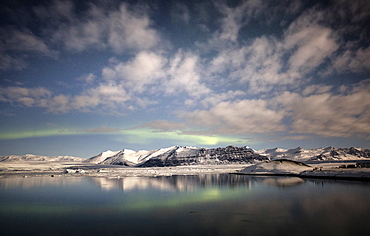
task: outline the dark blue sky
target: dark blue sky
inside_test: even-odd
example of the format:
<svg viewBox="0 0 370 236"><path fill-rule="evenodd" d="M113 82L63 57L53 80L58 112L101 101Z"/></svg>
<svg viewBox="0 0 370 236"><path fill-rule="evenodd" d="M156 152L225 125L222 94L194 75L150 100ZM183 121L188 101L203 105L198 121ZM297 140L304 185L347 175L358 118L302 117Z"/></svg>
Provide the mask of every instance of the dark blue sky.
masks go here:
<svg viewBox="0 0 370 236"><path fill-rule="evenodd" d="M89 157L107 149L153 149L175 145L185 145L211 147L228 145L247 146L257 149L277 147L288 148L300 147L309 148L326 146L370 148L370 49L369 45L370 5L369 1L264 1L260 0L238 1L131 1L106 0L86 1L15 1L1 4L0 51L0 155L32 153L42 155L71 155Z"/></svg>

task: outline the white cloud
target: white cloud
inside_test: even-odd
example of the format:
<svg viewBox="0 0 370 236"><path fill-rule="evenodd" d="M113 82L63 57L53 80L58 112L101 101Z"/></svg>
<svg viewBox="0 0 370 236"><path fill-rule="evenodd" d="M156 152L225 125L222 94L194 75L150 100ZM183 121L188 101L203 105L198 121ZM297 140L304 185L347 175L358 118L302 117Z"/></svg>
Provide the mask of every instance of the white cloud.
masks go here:
<svg viewBox="0 0 370 236"><path fill-rule="evenodd" d="M201 71L199 58L196 54L190 53L186 53L182 51L178 51L170 60L168 68L166 72L168 76L168 81L164 84L165 92L169 94L173 94L181 92L184 92L193 97L198 97L202 95L207 94L211 91L206 85L201 82Z"/></svg>
<svg viewBox="0 0 370 236"><path fill-rule="evenodd" d="M334 30L325 26L321 23L325 18L325 12L317 10L315 7L306 11L291 24L285 32L284 46L285 50L292 50L292 55L289 59L289 73L297 73L301 75L304 75L318 68L318 66L324 62L324 59L329 58L339 47L339 37Z"/></svg>
<svg viewBox="0 0 370 236"><path fill-rule="evenodd" d="M293 132L300 133L310 133L322 136L331 137L349 137L358 134L366 134L370 133L370 114L369 110L370 104L370 92L358 92L348 95L334 95L326 93L326 94L313 95L301 98L292 108L292 116L293 120L292 127Z"/></svg>
<svg viewBox="0 0 370 236"><path fill-rule="evenodd" d="M304 75L313 70L317 69L319 65L323 63L324 59L328 58L332 53L336 51L339 47L332 35L333 34L332 30L318 26L310 26L302 29L296 33L292 35L287 36L286 41L286 46L287 46L294 50L293 48L297 46L297 50L295 50L293 55L289 59L289 73L298 73Z"/></svg>
<svg viewBox="0 0 370 236"><path fill-rule="evenodd" d="M127 106L126 102L131 98L122 87L122 86L114 84L101 84L95 87L85 90L81 94L73 96L71 95L61 94L55 95L50 90L40 87L33 88L15 87L4 87L0 88L0 101L10 103L16 105L20 105L28 107L41 107L45 108L52 113L65 113L74 110L85 112L91 111L91 110L103 105L102 110L107 110Z"/></svg>
<svg viewBox="0 0 370 236"><path fill-rule="evenodd" d="M186 112L182 114L190 124L195 124L213 133L222 134L241 134L262 133L282 131L286 129L281 120L284 118L284 111L275 111L269 108L267 102L263 100L241 100L234 102L222 102L207 110L197 110L190 112Z"/></svg>
<svg viewBox="0 0 370 236"><path fill-rule="evenodd" d="M224 102L220 102L216 104L209 109L201 109L180 113L180 117L187 119L187 129L193 132L221 135L238 134L274 134L285 131L295 135L285 139L299 139L309 136L301 134L311 134L311 138L316 136L331 137L348 137L357 136L364 137L370 133L370 83L365 81L355 85L351 89L347 88L343 93L336 94L330 93L332 86L325 86L313 85L306 88L301 94L294 92L285 92L264 100L258 99L248 99Z"/></svg>
<svg viewBox="0 0 370 236"><path fill-rule="evenodd" d="M213 93L206 96L201 102L202 105L207 108L210 107L214 106L224 101L232 101L236 99L234 98L245 96L246 93L240 90L236 90L236 91L229 90L229 91L221 93Z"/></svg>
<svg viewBox="0 0 370 236"><path fill-rule="evenodd" d="M360 73L365 71L370 70L370 62L368 58L370 58L370 47L366 47L368 48L350 48L346 50L342 53L335 57L333 57L331 65L328 69L325 74L339 73L348 72Z"/></svg>
<svg viewBox="0 0 370 236"><path fill-rule="evenodd" d="M183 94L193 97L198 98L203 95L208 94L210 90L201 80L201 71L199 57L198 55L191 53L186 53L180 50L172 57L170 59L159 53L148 51L139 52L132 60L125 62L114 61L112 65L103 69L102 74L103 78L107 81L116 81L126 89L132 95L137 96L144 93L153 95L161 93L168 96L172 95Z"/></svg>
<svg viewBox="0 0 370 236"><path fill-rule="evenodd" d="M130 91L141 93L148 89L148 85L151 85L157 82L165 76L164 66L166 62L166 59L160 55L153 52L143 51L137 54L133 59L128 62L119 62L109 67L104 68L102 72L103 78L108 81L116 80L117 81Z"/></svg>
<svg viewBox="0 0 370 236"><path fill-rule="evenodd" d="M351 89L347 89L341 93L336 95L329 92L330 87L324 86L318 90L319 86L309 87L309 92L304 91L302 95L296 93L286 92L271 100L271 104L273 104L275 109L281 109L286 112L286 116L291 119L290 132L295 133L309 133L321 136L330 137L349 137L359 135L364 135L370 133L370 88L368 83L363 82L358 84Z"/></svg>
<svg viewBox="0 0 370 236"><path fill-rule="evenodd" d="M63 113L67 112L71 110L71 100L69 96L61 94L62 95L57 95L47 100L42 100L42 102L41 107L45 107L47 108L49 112L56 113Z"/></svg>
<svg viewBox="0 0 370 236"><path fill-rule="evenodd" d="M130 100L130 95L128 95L125 89L120 85L112 83L105 84L100 84L96 87L86 90L82 94L75 96L71 99L71 106L68 108L81 111L89 111L93 109L96 110L99 106L103 106L100 111L107 111L121 108L129 106L125 103Z"/></svg>
<svg viewBox="0 0 370 236"><path fill-rule="evenodd" d="M14 103L12 102L17 102L21 104L26 106L30 106L31 105L31 101L39 100L40 99L47 98L51 97L52 93L52 92L44 88L34 88L12 87L0 87L0 101L5 102Z"/></svg>
<svg viewBox="0 0 370 236"><path fill-rule="evenodd" d="M229 82L238 83L248 85L248 94L263 94L275 90L280 91L289 88L293 88L308 82L310 73L319 71L321 66L340 48L339 37L335 31L322 23L325 15L322 11L313 8L306 11L291 23L284 33L282 37L270 36L263 36L255 38L246 42L241 41L237 44L231 46L227 46L222 49L217 48L218 54L210 60L208 72L215 80Z"/></svg>

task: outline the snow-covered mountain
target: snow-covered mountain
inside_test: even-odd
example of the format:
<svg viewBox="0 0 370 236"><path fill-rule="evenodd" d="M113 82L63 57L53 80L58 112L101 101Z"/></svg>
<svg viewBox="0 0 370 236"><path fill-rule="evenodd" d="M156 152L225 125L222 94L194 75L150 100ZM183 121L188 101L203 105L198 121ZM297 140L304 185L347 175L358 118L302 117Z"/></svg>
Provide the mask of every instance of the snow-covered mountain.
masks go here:
<svg viewBox="0 0 370 236"><path fill-rule="evenodd" d="M311 149L304 149L299 147L294 149L284 149L278 148L255 151L248 147L238 147L232 146L215 148L209 149L205 148L193 147L173 146L171 147L158 149L149 151L143 150L137 151L126 149L119 151L112 151L108 150L88 159L70 156L55 156L53 157L28 154L21 156L12 155L6 156L0 156L0 162L25 161L68 161L110 165L120 165L140 167L166 166L195 165L240 164L247 164L261 161L281 159L287 159L306 162L304 161L349 160L370 160L370 150L358 148L336 148L332 147Z"/></svg>
<svg viewBox="0 0 370 236"><path fill-rule="evenodd" d="M225 148L218 148L210 149L193 147L173 146L171 147L148 151L144 150L136 151L126 149L116 152L104 152L85 161L85 162L99 164L107 164L131 166L143 167L156 166L175 166L182 165L205 164L210 164L253 163L256 161L268 160L268 158L254 152L254 150L248 147L241 147L229 146Z"/></svg>
<svg viewBox="0 0 370 236"><path fill-rule="evenodd" d="M311 149L304 149L299 147L294 149L280 149L282 148L266 149L255 151L259 154L267 157L271 160L280 159L287 159L301 161L312 161L335 160L370 160L370 149L353 148L355 147L347 148L336 148L332 147Z"/></svg>
<svg viewBox="0 0 370 236"><path fill-rule="evenodd" d="M30 154L26 154L26 155L19 156L15 155L4 156L0 156L0 162L4 162L21 161L66 161L81 162L86 159L83 158L70 156L51 156L53 157L47 156L42 156Z"/></svg>

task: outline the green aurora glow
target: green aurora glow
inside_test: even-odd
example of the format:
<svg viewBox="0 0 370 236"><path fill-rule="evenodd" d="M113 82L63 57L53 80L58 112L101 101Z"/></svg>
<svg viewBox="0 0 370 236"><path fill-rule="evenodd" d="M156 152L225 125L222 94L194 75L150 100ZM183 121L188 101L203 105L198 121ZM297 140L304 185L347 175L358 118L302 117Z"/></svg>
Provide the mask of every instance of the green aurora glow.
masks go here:
<svg viewBox="0 0 370 236"><path fill-rule="evenodd" d="M131 143L138 143L145 144L149 143L154 142L158 139L163 140L174 140L179 142L184 141L193 145L206 145L239 144L243 142L247 142L249 140L243 140L237 137L223 136L214 136L200 135L184 134L179 131L175 131L159 132L154 130L148 129L123 129L113 132L101 132L93 133L82 130L74 129L45 129L43 130L28 130L13 132L5 132L0 134L0 140L7 140L44 137L56 136L79 135L92 135L90 134L110 135L114 134L116 141L123 141Z"/></svg>

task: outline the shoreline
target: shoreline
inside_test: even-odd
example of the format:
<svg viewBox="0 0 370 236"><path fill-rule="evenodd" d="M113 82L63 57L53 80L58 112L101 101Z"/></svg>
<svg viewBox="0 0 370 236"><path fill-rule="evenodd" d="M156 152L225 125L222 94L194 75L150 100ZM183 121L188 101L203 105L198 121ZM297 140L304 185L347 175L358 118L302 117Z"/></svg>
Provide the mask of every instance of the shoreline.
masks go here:
<svg viewBox="0 0 370 236"><path fill-rule="evenodd" d="M340 171L338 171L332 170L334 171L329 171L305 172L298 174L290 173L292 174L286 173L274 173L270 172L262 173L239 173L241 172L233 173L229 173L232 174L240 175L259 176L276 176L297 177L301 178L320 179L345 180L366 181L366 182L370 181L370 170L368 171L354 171L350 173L344 173Z"/></svg>
<svg viewBox="0 0 370 236"><path fill-rule="evenodd" d="M299 173L281 173L271 172L249 173L240 173L245 168L253 164L238 164L216 165L196 165L180 166L158 167L130 167L111 165L100 165L71 162L44 162L30 161L28 162L4 162L0 163L0 178L24 177L43 176L71 176L80 177L84 176L91 177L119 178L130 177L152 177L161 176L184 175L219 174L232 174L258 176L284 176L306 178L335 179L348 180L370 181L370 168L339 168L344 162L328 163L316 163L310 165L315 169L312 171L306 171ZM345 162L347 165L349 162Z"/></svg>
<svg viewBox="0 0 370 236"><path fill-rule="evenodd" d="M132 177L150 177L161 176L184 175L214 174L231 173L235 173L250 165L242 164L218 165L196 165L180 166L158 167L127 167L115 165L99 165L69 162L65 163L56 163L52 162L46 163L27 163L23 162L19 163L11 162L6 163L0 163L0 178L15 177L50 176L62 175L69 176L80 176L115 178Z"/></svg>

